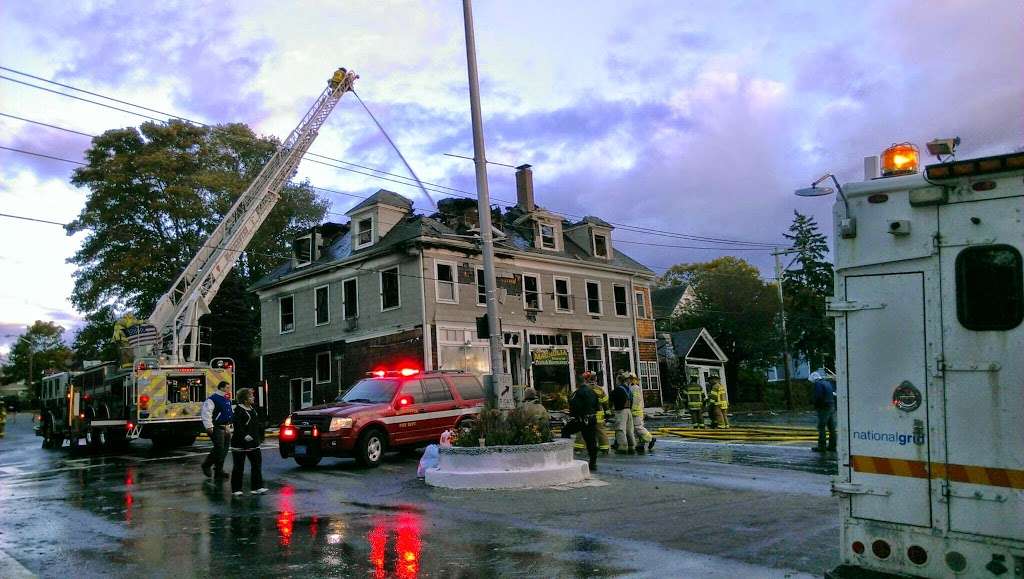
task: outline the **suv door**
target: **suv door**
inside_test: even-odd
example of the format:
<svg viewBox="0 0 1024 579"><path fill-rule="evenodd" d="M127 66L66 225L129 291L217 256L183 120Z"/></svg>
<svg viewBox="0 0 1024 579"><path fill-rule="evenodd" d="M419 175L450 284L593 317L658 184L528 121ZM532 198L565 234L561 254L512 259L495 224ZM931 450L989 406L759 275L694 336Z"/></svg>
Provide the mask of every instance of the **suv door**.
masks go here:
<svg viewBox="0 0 1024 579"><path fill-rule="evenodd" d="M457 412L458 405L446 381L442 377L423 378L423 387L426 405L425 411L429 417L426 421L427 426L423 433L424 438L438 439L443 431L453 427L458 419Z"/></svg>
<svg viewBox="0 0 1024 579"><path fill-rule="evenodd" d="M423 432L426 426L423 414L427 409L421 379L413 379L403 382L394 398L395 410L395 415L388 418L389 426L389 437L393 444L405 444L417 440L423 436ZM410 396L414 399L411 404L399 407L398 402L404 396Z"/></svg>

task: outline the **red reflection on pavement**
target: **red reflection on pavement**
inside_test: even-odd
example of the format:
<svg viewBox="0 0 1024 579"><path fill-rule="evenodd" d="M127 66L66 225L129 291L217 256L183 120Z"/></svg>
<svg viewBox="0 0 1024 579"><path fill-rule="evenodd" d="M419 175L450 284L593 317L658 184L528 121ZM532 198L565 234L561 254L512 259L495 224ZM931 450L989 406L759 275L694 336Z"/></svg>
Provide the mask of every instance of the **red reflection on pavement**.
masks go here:
<svg viewBox="0 0 1024 579"><path fill-rule="evenodd" d="M309 525L310 534L311 538L315 540L317 536L318 532L318 524L319 520L317 516L313 516L310 521L310 527Z"/></svg>
<svg viewBox="0 0 1024 579"><path fill-rule="evenodd" d="M135 481L135 475L134 468L127 468L125 475L125 486L132 486Z"/></svg>
<svg viewBox="0 0 1024 579"><path fill-rule="evenodd" d="M368 535L370 546L370 554L369 559L374 568L374 577L377 579L384 579L387 575L385 565L385 558L387 539L387 529L384 521L378 519L374 526Z"/></svg>
<svg viewBox="0 0 1024 579"><path fill-rule="evenodd" d="M401 579L415 579L418 575L420 565L421 543L421 520L418 515L406 513L399 516L397 526L397 534L395 546L397 555L396 562L396 575Z"/></svg>
<svg viewBox="0 0 1024 579"><path fill-rule="evenodd" d="M130 524L132 520L132 509L134 502L133 496L130 492L126 492L124 496L125 510L125 523Z"/></svg>
<svg viewBox="0 0 1024 579"><path fill-rule="evenodd" d="M286 485L279 490L278 497L278 509L279 513L276 520L276 524L279 534L279 542L281 546L289 546L291 542L294 527L295 513L292 501L292 497L294 494L294 487L290 485Z"/></svg>

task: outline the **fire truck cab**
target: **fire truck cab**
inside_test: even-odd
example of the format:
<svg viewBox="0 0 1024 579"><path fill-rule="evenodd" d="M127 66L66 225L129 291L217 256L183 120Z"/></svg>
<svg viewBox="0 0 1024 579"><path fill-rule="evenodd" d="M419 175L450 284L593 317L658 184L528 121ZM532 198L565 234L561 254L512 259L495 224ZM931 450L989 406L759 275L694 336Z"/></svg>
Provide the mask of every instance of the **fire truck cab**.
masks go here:
<svg viewBox="0 0 1024 579"><path fill-rule="evenodd" d="M923 173L904 168L895 175L841 185L834 209L835 294L829 304L829 314L835 318L839 439L839 472L832 489L841 499L841 564L830 577L862 576L864 570L925 577L1024 577L1024 245L1024 152L929 165Z"/></svg>

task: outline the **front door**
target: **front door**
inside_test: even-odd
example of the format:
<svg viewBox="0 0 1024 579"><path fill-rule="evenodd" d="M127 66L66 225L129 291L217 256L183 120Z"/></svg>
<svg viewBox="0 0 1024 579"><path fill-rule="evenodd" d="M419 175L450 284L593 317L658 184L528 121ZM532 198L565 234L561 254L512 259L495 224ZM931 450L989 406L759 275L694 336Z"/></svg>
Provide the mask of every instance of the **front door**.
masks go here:
<svg viewBox="0 0 1024 579"><path fill-rule="evenodd" d="M929 477L928 412L926 358L926 333L923 271L886 275L853 276L845 278L846 299L858 308L846 314L846 326L848 425L851 480L864 493L851 495L852 516L859 518L889 521L920 526L931 526L931 510Z"/></svg>
<svg viewBox="0 0 1024 579"><path fill-rule="evenodd" d="M631 339L627 337L619 337L609 336L610 378L614 382L618 381L616 379L619 372L633 372L633 360L631 343Z"/></svg>
<svg viewBox="0 0 1024 579"><path fill-rule="evenodd" d="M947 457L944 472L950 527L954 531L1017 539L1024 536L1024 421L1021 417L1021 401L1024 397L1024 348L1022 251L1024 247L1024 232L1019 219L1024 211L1024 202L1020 196L973 203L956 203L940 207L940 261L943 296L943 359L946 400Z"/></svg>

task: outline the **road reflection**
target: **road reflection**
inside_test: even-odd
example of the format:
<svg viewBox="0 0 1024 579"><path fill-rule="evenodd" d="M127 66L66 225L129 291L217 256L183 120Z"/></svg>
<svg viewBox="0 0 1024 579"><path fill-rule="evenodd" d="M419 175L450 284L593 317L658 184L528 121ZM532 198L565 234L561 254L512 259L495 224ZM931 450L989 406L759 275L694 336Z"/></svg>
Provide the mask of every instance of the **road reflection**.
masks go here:
<svg viewBox="0 0 1024 579"><path fill-rule="evenodd" d="M394 576L403 579L413 579L418 577L420 569L422 518L417 513L404 512L396 516L379 516L374 518L372 527L367 535L370 546L369 560L374 570L374 578L381 579L389 576L387 566L387 547L390 537L394 535Z"/></svg>

